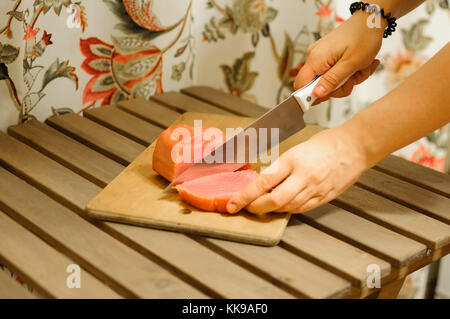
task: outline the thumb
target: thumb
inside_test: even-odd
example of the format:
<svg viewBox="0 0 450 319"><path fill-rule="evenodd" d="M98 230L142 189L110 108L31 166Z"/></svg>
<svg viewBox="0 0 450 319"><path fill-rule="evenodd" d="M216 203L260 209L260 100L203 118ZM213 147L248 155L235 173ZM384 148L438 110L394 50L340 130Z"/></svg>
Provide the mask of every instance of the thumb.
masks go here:
<svg viewBox="0 0 450 319"><path fill-rule="evenodd" d="M349 76L353 74L355 70L347 63L339 61L325 73L323 74L321 79L314 89L314 94L319 98L323 98L327 96L337 89L340 84Z"/></svg>

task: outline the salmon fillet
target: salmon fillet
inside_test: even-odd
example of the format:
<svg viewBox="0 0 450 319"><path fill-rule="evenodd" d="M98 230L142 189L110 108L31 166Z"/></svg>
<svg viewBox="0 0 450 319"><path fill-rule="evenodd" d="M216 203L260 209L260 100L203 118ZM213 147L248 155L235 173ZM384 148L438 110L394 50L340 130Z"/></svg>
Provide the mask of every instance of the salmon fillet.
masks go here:
<svg viewBox="0 0 450 319"><path fill-rule="evenodd" d="M153 158L152 166L153 170L162 176L168 181L172 181L192 165L196 161L208 154L221 144L226 141L226 135L220 129L212 127L202 127L202 133L209 129L208 133L214 136L204 136L202 139L202 134L194 135L194 128L188 125L176 125L165 130L159 137L156 143ZM195 207L208 211L213 211L226 212L226 204L231 197L245 187L246 184L255 178L258 174L252 170L251 164L247 164L235 172L217 172L216 168L210 175L202 177L197 177L195 171L190 174L188 181L183 182L175 187L178 191L181 199ZM190 146L190 154L179 154L178 151L184 146ZM178 135L176 129L185 129L184 133L188 133L189 137ZM181 156L178 160L173 158L173 152ZM184 161L178 161L182 157ZM175 146L179 148L174 150Z"/></svg>
<svg viewBox="0 0 450 319"><path fill-rule="evenodd" d="M169 128L162 132L156 142L155 149L153 153L152 166L153 170L162 176L167 180L171 182L195 162L211 152L217 147L226 141L227 138L224 132L217 128L213 127L202 127L202 133L207 130L214 136L204 137L202 140L201 136L197 137L194 133L194 128L188 125L176 125ZM172 150L178 143L182 143L177 146L180 148L189 144L191 152L185 157L187 161L180 161L176 162L172 157ZM176 130L179 129L185 129L192 138L187 139L182 136L177 137ZM251 164L247 164L240 169L251 169ZM184 154L176 152L181 158ZM190 175L189 179L194 179Z"/></svg>
<svg viewBox="0 0 450 319"><path fill-rule="evenodd" d="M182 200L190 204L195 207L208 211L216 211L224 213L226 212L226 206L230 198L236 194L241 190L249 183L259 175L254 170L239 170L241 171L220 173L202 177L180 184L175 187L177 189Z"/></svg>
<svg viewBox="0 0 450 319"><path fill-rule="evenodd" d="M201 159L203 156L208 154L218 146L225 142L227 136L220 129L211 127L202 127L202 132L198 137L194 133L194 128L188 125L176 125L169 128L162 132L157 140L153 154L152 166L153 170L162 176L167 180L172 181L196 161ZM221 138L202 139L202 134L208 129L212 130L212 134ZM172 158L172 150L178 143L182 143L178 145L180 152L175 152L178 157L179 155L179 160L177 161ZM190 138L180 135L177 136L178 129L183 129L189 134ZM190 145L190 154L183 154L181 150L184 147Z"/></svg>

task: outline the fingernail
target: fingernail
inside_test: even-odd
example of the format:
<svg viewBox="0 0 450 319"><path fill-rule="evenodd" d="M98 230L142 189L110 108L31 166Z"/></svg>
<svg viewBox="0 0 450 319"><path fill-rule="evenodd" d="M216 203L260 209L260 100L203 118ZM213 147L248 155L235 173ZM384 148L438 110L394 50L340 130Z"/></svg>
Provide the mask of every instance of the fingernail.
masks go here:
<svg viewBox="0 0 450 319"><path fill-rule="evenodd" d="M318 97L322 97L326 94L326 90L323 86L319 85L316 88L316 93Z"/></svg>
<svg viewBox="0 0 450 319"><path fill-rule="evenodd" d="M230 213L235 213L237 209L237 205L234 203L228 203L227 207L227 211Z"/></svg>

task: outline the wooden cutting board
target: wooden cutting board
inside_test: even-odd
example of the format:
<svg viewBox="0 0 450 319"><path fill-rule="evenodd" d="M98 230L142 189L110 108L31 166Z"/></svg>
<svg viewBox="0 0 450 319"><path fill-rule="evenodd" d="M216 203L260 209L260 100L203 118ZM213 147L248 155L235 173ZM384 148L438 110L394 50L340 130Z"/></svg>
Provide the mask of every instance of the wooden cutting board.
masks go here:
<svg viewBox="0 0 450 319"><path fill-rule="evenodd" d="M259 216L243 212L233 215L223 214L199 210L181 201L177 194L162 194L163 190L169 183L152 170L152 156L155 145L155 141L123 171L87 205L87 212L94 218L124 223L203 235L268 246L277 245L289 220L289 215L273 213ZM245 117L198 113L183 113L173 124L186 124L193 125L195 120L202 119L202 126L215 126L225 131L226 128L246 127L253 119ZM317 126L308 126L304 129L284 142L280 146L280 153L292 146L306 140L322 129Z"/></svg>

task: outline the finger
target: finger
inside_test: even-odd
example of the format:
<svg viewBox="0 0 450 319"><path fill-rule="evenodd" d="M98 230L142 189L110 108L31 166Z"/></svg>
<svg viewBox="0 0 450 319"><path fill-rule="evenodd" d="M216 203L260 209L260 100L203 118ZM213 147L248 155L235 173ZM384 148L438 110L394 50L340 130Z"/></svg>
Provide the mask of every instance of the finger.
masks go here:
<svg viewBox="0 0 450 319"><path fill-rule="evenodd" d="M340 98L348 96L352 93L353 89L356 84L357 77L359 76L357 72L344 83L340 88L336 90L331 94L330 93L329 97Z"/></svg>
<svg viewBox="0 0 450 319"><path fill-rule="evenodd" d="M351 94L352 91L354 86L356 85L356 81L358 77L358 72L353 75L340 87L334 91L330 94L323 98L317 99L316 100L312 105L320 104L321 103L328 100L332 97L337 98L345 97Z"/></svg>
<svg viewBox="0 0 450 319"><path fill-rule="evenodd" d="M338 61L336 64L323 74L321 79L314 89L314 93L316 97L321 98L325 97L330 94L337 89L337 88L345 79L356 71L348 62Z"/></svg>
<svg viewBox="0 0 450 319"><path fill-rule="evenodd" d="M313 102L312 106L314 106L326 101L329 100L330 97L328 95L328 97L317 99Z"/></svg>
<svg viewBox="0 0 450 319"><path fill-rule="evenodd" d="M307 49L306 55L308 56L306 57L310 57L310 56L313 50L318 44L320 42L320 38L319 40L310 45Z"/></svg>
<svg viewBox="0 0 450 319"><path fill-rule="evenodd" d="M310 199L303 205L297 208L293 209L289 211L288 212L292 214L300 214L308 211L318 207L325 203L324 201L323 203L323 198L315 197L314 197Z"/></svg>
<svg viewBox="0 0 450 319"><path fill-rule="evenodd" d="M376 70L381 63L381 61L377 59L375 59L372 64L371 67L371 74L370 72L371 76L374 72L375 73Z"/></svg>
<svg viewBox="0 0 450 319"><path fill-rule="evenodd" d="M324 195L313 196L301 205L298 207L289 211L289 213L296 214L304 213L305 212L311 210L324 204L327 203L337 197L337 193L331 190Z"/></svg>
<svg viewBox="0 0 450 319"><path fill-rule="evenodd" d="M362 70L358 71L355 75L354 79L355 85L359 84L363 82L374 73L380 62L379 60L374 60L370 65Z"/></svg>
<svg viewBox="0 0 450 319"><path fill-rule="evenodd" d="M354 77L355 83L356 85L361 83L364 81L373 74L376 70L380 63L380 61L376 59L369 65L369 66L359 71L360 72L355 73L355 79Z"/></svg>
<svg viewBox="0 0 450 319"><path fill-rule="evenodd" d="M285 179L291 172L291 165L286 164L280 162L281 158L266 169L276 172L272 174L263 173L251 182L241 191L230 199L227 205L227 211L230 213L235 213L239 211L257 198L273 188ZM277 170L272 170L272 165L277 165Z"/></svg>
<svg viewBox="0 0 450 319"><path fill-rule="evenodd" d="M289 212L295 211L298 208L304 205L313 198L324 198L330 194L330 192L334 192L334 187L330 187L329 183L324 180L323 182L315 186L310 187L306 187L304 191L300 193L290 202L280 209L280 211Z"/></svg>
<svg viewBox="0 0 450 319"><path fill-rule="evenodd" d="M276 210L274 211L281 213L285 212L289 212L293 210L302 205L312 197L312 193L311 189L306 187L300 192L288 203Z"/></svg>
<svg viewBox="0 0 450 319"><path fill-rule="evenodd" d="M295 79L294 84L294 89L297 90L303 87L309 83L316 78L317 74L316 73L309 62L308 63L308 59L305 64L303 66L299 71Z"/></svg>
<svg viewBox="0 0 450 319"><path fill-rule="evenodd" d="M252 213L261 214L271 212L276 210L290 202L297 194L303 190L307 186L297 177L299 176L291 175L281 183L270 192L263 195L252 202L245 209Z"/></svg>
<svg viewBox="0 0 450 319"><path fill-rule="evenodd" d="M357 85L365 81L375 71L378 66L380 62L379 60L374 60L368 67L355 73L338 89L333 92L330 96L331 97L339 98L349 96L351 93L355 85Z"/></svg>

